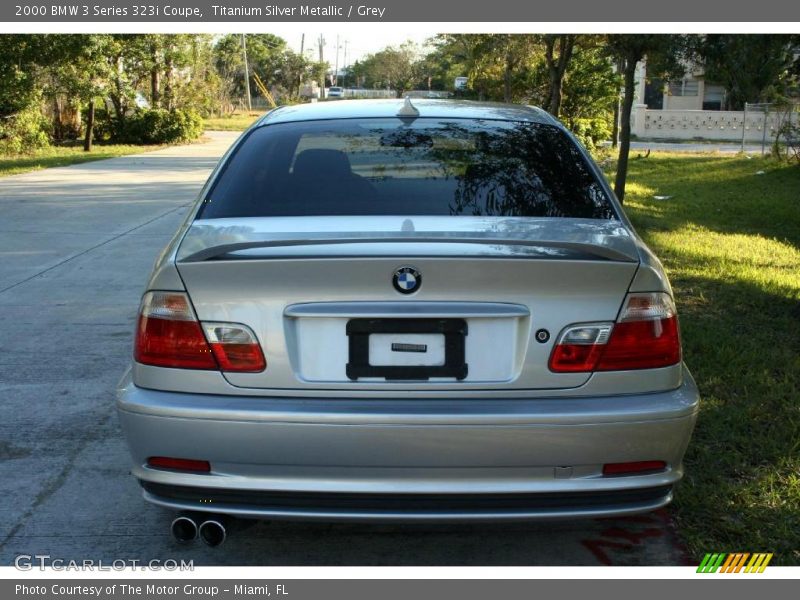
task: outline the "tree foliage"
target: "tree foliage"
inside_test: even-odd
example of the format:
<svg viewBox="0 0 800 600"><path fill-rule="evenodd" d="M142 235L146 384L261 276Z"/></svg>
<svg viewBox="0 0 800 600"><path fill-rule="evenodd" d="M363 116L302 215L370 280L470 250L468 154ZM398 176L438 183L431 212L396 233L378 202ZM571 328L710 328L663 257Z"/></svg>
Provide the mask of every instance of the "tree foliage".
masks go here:
<svg viewBox="0 0 800 600"><path fill-rule="evenodd" d="M468 86L464 95L480 100L496 100L519 101L527 95L530 70L537 50L535 36L502 34L445 34L437 36L434 40L434 50L427 60L429 65L441 65L438 79L444 83L446 89L452 89L454 78L460 76L468 78Z"/></svg>
<svg viewBox="0 0 800 600"><path fill-rule="evenodd" d="M258 95L258 89L254 81L256 74L271 91L272 95L291 101L298 97L301 85L307 81L319 81L320 71L326 70L327 64L312 60L291 50L282 38L268 34L246 34L245 38L247 53L249 81L247 82L252 95ZM246 93L244 57L241 34L228 34L219 39L213 49L214 63L221 79L226 87L225 91L229 100L246 97Z"/></svg>
<svg viewBox="0 0 800 600"><path fill-rule="evenodd" d="M468 88L462 95L468 98L535 104L548 110L567 124L589 148L602 139L607 139L613 120L613 112L618 96L619 78L605 49L604 36L588 35L447 34L438 36L433 40L434 50L424 58L418 72L422 77L422 88L430 81L435 89L452 89L454 78L458 76L468 77Z"/></svg>
<svg viewBox="0 0 800 600"><path fill-rule="evenodd" d="M194 121L192 114L211 114L232 110L245 94L244 62L240 35L227 35L217 39L209 35L167 34L55 34L51 35L0 35L0 142L11 151L23 151L49 142L76 138L83 132L89 149L97 112L98 130L104 139L130 139L134 121L181 123ZM290 50L283 39L271 34L247 35L250 82L254 95L258 94L251 77L256 73L277 96L289 99L296 97L303 82L318 75L326 67ZM176 113L167 119L161 112L143 113L144 109Z"/></svg>
<svg viewBox="0 0 800 600"><path fill-rule="evenodd" d="M564 122L589 147L606 138L617 121L622 125L619 165L615 190L623 199L630 140L630 114L633 106L637 63L646 59L648 77L668 80L680 77L687 64L704 68L707 80L723 84L728 91L728 108L738 108L745 102L776 100L796 92L800 71L798 36L752 35L715 35L457 34L442 34L431 39L426 53L411 42L374 52L351 65L345 79L349 85L395 90L399 96L412 89L451 91L461 98L537 104ZM22 149L84 135L90 147L95 111L101 140L131 131L127 121L183 122L179 116L167 118L160 112L145 116L142 111L184 111L205 115L224 113L242 106L248 90L256 100L262 92L255 75L279 102L296 102L307 81L324 81L329 65L322 61L322 38L318 61L292 50L282 38L269 33L219 35L155 34L0 35L0 142L8 148ZM466 89L454 90L456 77L467 77ZM247 44L247 70L242 49Z"/></svg>
<svg viewBox="0 0 800 600"><path fill-rule="evenodd" d="M745 103L783 101L797 82L796 75L792 72L800 63L794 58L799 50L796 39L787 35L759 34L747 35L710 34L698 37L693 41L694 58L703 67L706 80L721 84L726 88L725 110L742 110Z"/></svg>
<svg viewBox="0 0 800 600"><path fill-rule="evenodd" d="M395 89L400 96L405 91L413 88L418 79L422 63L418 63L418 49L411 41L396 47L388 47L376 53L368 55L361 60L356 62L349 68L348 77L360 87L372 89Z"/></svg>

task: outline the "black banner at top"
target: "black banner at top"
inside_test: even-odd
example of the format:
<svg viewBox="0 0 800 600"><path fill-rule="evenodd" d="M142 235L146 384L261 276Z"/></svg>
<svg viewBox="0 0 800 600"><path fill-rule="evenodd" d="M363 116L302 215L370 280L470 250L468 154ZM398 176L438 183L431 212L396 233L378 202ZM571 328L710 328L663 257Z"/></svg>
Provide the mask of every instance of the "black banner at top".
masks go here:
<svg viewBox="0 0 800 600"><path fill-rule="evenodd" d="M571 0L567 2L504 0L369 0L365 3L308 3L294 0L179 0L148 4L146 0L76 0L20 0L0 4L0 22L133 22L144 23L167 22L239 22L451 22L781 22L800 22L800 3L783 0L761 0L755 3L750 0L675 0L645 3L640 0Z"/></svg>

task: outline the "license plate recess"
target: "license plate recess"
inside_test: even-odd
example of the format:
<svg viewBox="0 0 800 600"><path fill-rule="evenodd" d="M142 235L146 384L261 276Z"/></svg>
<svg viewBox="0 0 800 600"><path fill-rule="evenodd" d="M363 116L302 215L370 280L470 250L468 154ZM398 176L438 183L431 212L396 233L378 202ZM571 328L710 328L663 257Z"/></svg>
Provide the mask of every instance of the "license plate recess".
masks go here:
<svg viewBox="0 0 800 600"><path fill-rule="evenodd" d="M346 367L346 376L353 381L362 378L384 378L388 381L415 380L427 380L431 378L454 378L458 380L466 379L468 372L468 366L465 361L465 338L468 332L467 324L464 319L411 319L407 318L389 319L352 319L347 322L346 331L349 341L349 358ZM370 334L440 334L444 336L445 352L444 365L411 366L381 365L370 365L369 338Z"/></svg>

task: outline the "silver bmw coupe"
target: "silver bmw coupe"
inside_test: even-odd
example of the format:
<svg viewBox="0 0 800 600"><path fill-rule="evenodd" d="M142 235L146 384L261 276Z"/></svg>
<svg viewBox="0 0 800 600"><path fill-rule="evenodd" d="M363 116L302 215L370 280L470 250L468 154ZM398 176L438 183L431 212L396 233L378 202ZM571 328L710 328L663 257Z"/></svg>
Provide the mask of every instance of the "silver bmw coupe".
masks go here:
<svg viewBox="0 0 800 600"><path fill-rule="evenodd" d="M661 264L637 235L594 162L560 123L540 109L515 105L410 99L319 103L273 109L245 132L219 162L181 228L158 259L141 299L132 365L119 384L118 412L146 500L181 513L171 526L177 539L201 538L214 546L225 538L224 518L416 521L530 519L621 515L655 509L670 502L698 411L698 390L682 359L678 320L672 292Z"/></svg>

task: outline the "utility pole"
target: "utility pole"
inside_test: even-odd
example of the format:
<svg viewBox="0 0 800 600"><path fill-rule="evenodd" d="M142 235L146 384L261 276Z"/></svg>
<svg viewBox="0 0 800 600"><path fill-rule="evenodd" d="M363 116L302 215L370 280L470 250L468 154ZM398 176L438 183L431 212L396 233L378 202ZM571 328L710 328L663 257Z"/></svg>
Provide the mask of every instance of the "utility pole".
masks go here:
<svg viewBox="0 0 800 600"><path fill-rule="evenodd" d="M305 34L303 33L301 37L300 54L301 58L303 56L304 52L304 46Z"/></svg>
<svg viewBox="0 0 800 600"><path fill-rule="evenodd" d="M324 61L323 52L325 44L325 40L324 35L320 34L317 41L318 42L319 60L320 66ZM320 79L319 83L320 89L320 99L324 99L325 95L325 72L321 67L319 75Z"/></svg>
<svg viewBox="0 0 800 600"><path fill-rule="evenodd" d="M338 85L338 76L339 54L339 36L337 33L336 44L336 56L335 60L334 79L334 85Z"/></svg>
<svg viewBox="0 0 800 600"><path fill-rule="evenodd" d="M346 82L348 63L347 53L349 40L345 40L344 45L344 73L342 87L346 87Z"/></svg>
<svg viewBox="0 0 800 600"><path fill-rule="evenodd" d="M248 111L252 111L252 104L250 91L249 74L249 68L247 55L246 42L246 35L243 33L241 37L242 41L242 45L244 65L245 85Z"/></svg>

